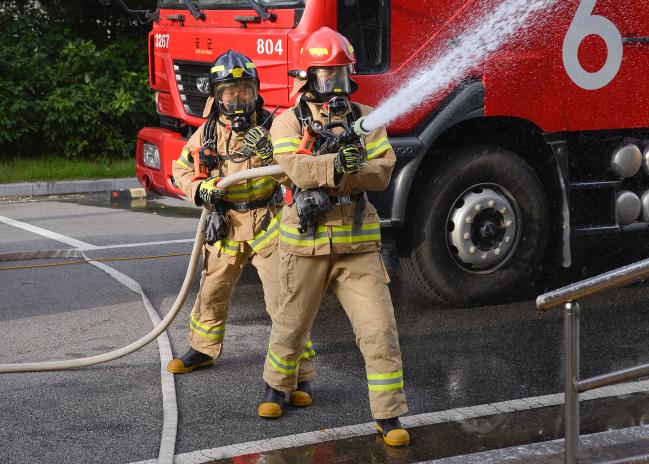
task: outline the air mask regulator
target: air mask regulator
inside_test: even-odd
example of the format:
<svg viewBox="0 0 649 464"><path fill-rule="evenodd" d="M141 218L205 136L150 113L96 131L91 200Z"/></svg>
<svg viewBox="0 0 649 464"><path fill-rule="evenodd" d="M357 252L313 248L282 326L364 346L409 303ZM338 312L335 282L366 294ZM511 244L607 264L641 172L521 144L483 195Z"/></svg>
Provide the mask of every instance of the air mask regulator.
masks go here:
<svg viewBox="0 0 649 464"><path fill-rule="evenodd" d="M242 116L235 116L231 121L231 130L237 133L242 133L249 129L251 125L249 118Z"/></svg>
<svg viewBox="0 0 649 464"><path fill-rule="evenodd" d="M338 95L331 98L327 103L327 108L329 113L339 117L343 115L350 110L350 104L348 98L345 96Z"/></svg>

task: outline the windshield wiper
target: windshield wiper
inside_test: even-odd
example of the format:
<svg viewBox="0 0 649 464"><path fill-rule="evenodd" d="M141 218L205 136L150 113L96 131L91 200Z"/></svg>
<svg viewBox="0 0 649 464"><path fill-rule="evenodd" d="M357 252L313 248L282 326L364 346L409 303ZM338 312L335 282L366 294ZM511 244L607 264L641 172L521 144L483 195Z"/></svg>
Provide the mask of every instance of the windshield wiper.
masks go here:
<svg viewBox="0 0 649 464"><path fill-rule="evenodd" d="M194 3L193 0L185 0L185 2L192 16L197 20L203 20L203 22L206 18L205 14L201 12L198 8Z"/></svg>
<svg viewBox="0 0 649 464"><path fill-rule="evenodd" d="M236 16L234 19L242 24L244 28L247 22L260 23L265 20L268 20L272 22L276 21L277 15L273 13L269 13L265 7L257 0L246 0L252 7L254 9L258 16Z"/></svg>

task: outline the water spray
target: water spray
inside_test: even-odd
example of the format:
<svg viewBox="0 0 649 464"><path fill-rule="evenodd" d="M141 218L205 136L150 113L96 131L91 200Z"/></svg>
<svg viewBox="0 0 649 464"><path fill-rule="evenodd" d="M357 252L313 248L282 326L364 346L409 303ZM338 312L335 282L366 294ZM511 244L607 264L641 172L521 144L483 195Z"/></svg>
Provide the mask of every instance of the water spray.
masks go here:
<svg viewBox="0 0 649 464"><path fill-rule="evenodd" d="M514 35L529 25L530 21L535 14L549 9L559 0L503 0L490 15L480 18L468 26L463 34L456 39L457 46L444 52L431 63L424 64L411 80L391 97L384 101L357 126L363 131L370 132L385 125L422 104L440 92L465 78L470 71L485 62L486 58L512 39ZM540 25L537 21L535 28Z"/></svg>

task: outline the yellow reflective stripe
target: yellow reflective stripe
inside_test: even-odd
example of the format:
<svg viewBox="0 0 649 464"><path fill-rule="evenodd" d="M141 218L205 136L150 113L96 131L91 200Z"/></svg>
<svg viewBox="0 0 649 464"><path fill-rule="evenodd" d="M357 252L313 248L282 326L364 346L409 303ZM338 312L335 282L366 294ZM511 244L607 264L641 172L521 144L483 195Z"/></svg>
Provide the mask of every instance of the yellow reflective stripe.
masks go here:
<svg viewBox="0 0 649 464"><path fill-rule="evenodd" d="M369 143L371 144L366 144L365 148L367 153L366 159L370 160L376 157L380 154L392 149L391 145L387 137L383 137L375 142Z"/></svg>
<svg viewBox="0 0 649 464"><path fill-rule="evenodd" d="M380 223L369 223L367 224L363 224L359 232L353 232L353 225L332 226L332 243L351 243L376 240L381 240Z"/></svg>
<svg viewBox="0 0 649 464"><path fill-rule="evenodd" d="M381 380L390 379L401 378L403 375L403 370L399 370L401 371L390 372L392 373L376 374L367 374L367 379L370 380Z"/></svg>
<svg viewBox="0 0 649 464"><path fill-rule="evenodd" d="M194 169L193 164L186 157L182 156L174 162L185 169Z"/></svg>
<svg viewBox="0 0 649 464"><path fill-rule="evenodd" d="M298 144L302 141L301 140L300 138L292 137L286 137L284 138L280 138L276 140L274 140L274 144L280 144L289 142L292 143Z"/></svg>
<svg viewBox="0 0 649 464"><path fill-rule="evenodd" d="M232 256L236 256L239 251L239 242L235 241L231 241L224 239L215 243L215 246L219 248L223 252Z"/></svg>
<svg viewBox="0 0 649 464"><path fill-rule="evenodd" d="M225 66L223 65L218 65L211 68L211 73L213 73L221 71L225 71Z"/></svg>
<svg viewBox="0 0 649 464"><path fill-rule="evenodd" d="M302 140L298 138L281 138L273 142L274 146L274 154L283 153L294 152L299 146Z"/></svg>
<svg viewBox="0 0 649 464"><path fill-rule="evenodd" d="M377 140L376 141L365 144L365 150L370 151L374 149L388 140L387 136L384 136Z"/></svg>
<svg viewBox="0 0 649 464"><path fill-rule="evenodd" d="M403 379L403 371L401 370L395 372L379 374L367 374L369 391L390 391L402 389L404 384Z"/></svg>
<svg viewBox="0 0 649 464"><path fill-rule="evenodd" d="M256 198L263 198L270 195L275 190L277 183L273 178L267 177L262 177L264 178L254 180L251 184L247 183L234 186L227 188L223 199L230 201L243 200L247 200L254 195Z"/></svg>
<svg viewBox="0 0 649 464"><path fill-rule="evenodd" d="M253 195L257 198L262 199L270 196L275 190L275 186L271 185L259 191L251 190L240 193L226 193L223 198L227 201L244 201L250 199Z"/></svg>
<svg viewBox="0 0 649 464"><path fill-rule="evenodd" d="M255 64L251 62L247 62L246 64L246 68L249 69L256 68L256 65Z"/></svg>
<svg viewBox="0 0 649 464"><path fill-rule="evenodd" d="M297 371L298 361L291 361L285 360L276 355L270 348L269 345L267 356L267 360L272 367L276 370L280 372L289 375L294 375Z"/></svg>
<svg viewBox="0 0 649 464"><path fill-rule="evenodd" d="M368 390L371 391L377 392L390 391L399 390L403 389L404 383L405 382L401 381L400 382L392 384L380 385L369 385L368 383Z"/></svg>
<svg viewBox="0 0 649 464"><path fill-rule="evenodd" d="M190 315L190 321L189 325L191 330L203 337L206 338L218 341L222 340L224 335L225 327L224 325L214 326L211 327L199 322L193 315Z"/></svg>
<svg viewBox="0 0 649 464"><path fill-rule="evenodd" d="M310 235L302 234L295 228L291 228L281 223L280 234L280 240L285 243L295 246L304 247L312 247L316 245L327 244L329 241L328 231L326 226L321 226L317 228L315 235Z"/></svg>
<svg viewBox="0 0 649 464"><path fill-rule="evenodd" d="M329 53L328 49L326 48L311 48L310 47L309 52L311 55L328 55Z"/></svg>
<svg viewBox="0 0 649 464"><path fill-rule="evenodd" d="M311 351L306 351L302 352L299 359L301 359L308 360L314 358L316 354L314 350L309 350Z"/></svg>
<svg viewBox="0 0 649 464"><path fill-rule="evenodd" d="M249 241L248 242L252 249L257 252L268 246L271 241L279 235L280 223L282 212L280 211L276 216L272 218L269 224L267 229L256 234L253 240Z"/></svg>
<svg viewBox="0 0 649 464"><path fill-rule="evenodd" d="M234 185L227 188L226 191L228 193L236 193L257 190L261 189L270 185L274 187L277 182L272 178L268 177L264 177L259 179L255 179L252 183L252 187L247 183Z"/></svg>
<svg viewBox="0 0 649 464"><path fill-rule="evenodd" d="M316 353L314 349L313 350L313 345L312 341L309 340L305 345L305 347L300 356L300 359L310 359L314 357L315 357Z"/></svg>

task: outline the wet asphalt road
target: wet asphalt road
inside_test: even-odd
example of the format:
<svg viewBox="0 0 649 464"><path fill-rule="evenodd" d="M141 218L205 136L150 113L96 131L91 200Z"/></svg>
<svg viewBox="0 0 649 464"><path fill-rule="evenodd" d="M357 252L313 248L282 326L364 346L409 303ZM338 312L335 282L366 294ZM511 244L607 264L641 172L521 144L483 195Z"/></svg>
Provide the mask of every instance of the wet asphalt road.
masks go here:
<svg viewBox="0 0 649 464"><path fill-rule="evenodd" d="M530 301L475 308L445 308L422 299L401 274L395 255L388 245L384 253L393 282L391 286L402 348L410 415L553 393L562 392L561 359L562 320L559 313L541 314ZM312 334L317 353L314 405L306 410L289 409L281 421L264 422L254 414L263 389L261 375L270 322L264 312L262 291L254 268L248 266L235 292L222 357L215 367L175 378L180 421L175 453L179 453L370 421L362 358L356 348L351 328L338 302L329 294L324 300ZM134 354L104 365L64 372L0 375L0 463L133 462L157 457L162 421L158 346L153 344ZM0 363L51 360L98 354L122 346L144 335L152 326L139 297L97 269L86 265L0 270ZM112 245L193 238L199 212L174 199L111 206L105 196L52 201L0 203L0 214L95 245ZM582 377L649 361L647 342L649 289L643 283L582 302ZM139 282L161 314L169 310L184 275L188 256L106 263ZM649 248L642 251L620 239L603 239L582 248L575 271L551 273L553 286L644 257ZM0 252L67 248L71 246L0 223ZM191 243L150 247L118 248L89 252L90 257L134 257L190 252ZM169 332L175 355L186 351L186 322L197 291L196 284L187 304ZM0 263L0 267L44 263L52 260Z"/></svg>

